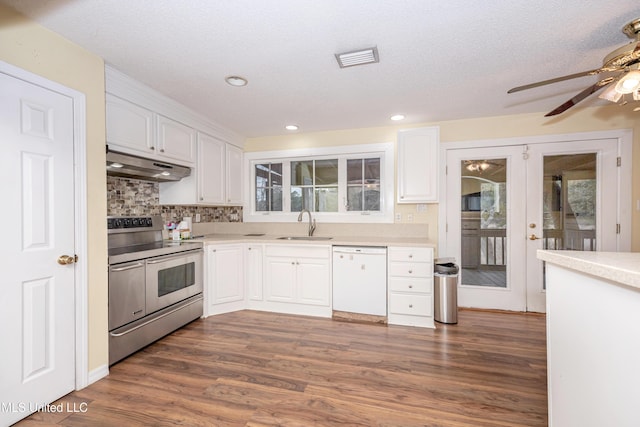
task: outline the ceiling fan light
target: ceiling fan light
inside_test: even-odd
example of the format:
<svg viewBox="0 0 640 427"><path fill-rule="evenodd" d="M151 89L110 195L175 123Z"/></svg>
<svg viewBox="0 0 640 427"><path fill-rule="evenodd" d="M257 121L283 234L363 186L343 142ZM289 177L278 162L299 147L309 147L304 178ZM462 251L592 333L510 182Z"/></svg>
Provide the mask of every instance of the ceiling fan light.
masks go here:
<svg viewBox="0 0 640 427"><path fill-rule="evenodd" d="M640 88L640 71L634 71L629 72L616 83L615 89L618 93L625 94L629 94L636 91Z"/></svg>
<svg viewBox="0 0 640 427"><path fill-rule="evenodd" d="M599 96L600 99L604 99L614 103L616 103L619 101L623 94L617 91L616 89L616 85L611 85L600 95Z"/></svg>

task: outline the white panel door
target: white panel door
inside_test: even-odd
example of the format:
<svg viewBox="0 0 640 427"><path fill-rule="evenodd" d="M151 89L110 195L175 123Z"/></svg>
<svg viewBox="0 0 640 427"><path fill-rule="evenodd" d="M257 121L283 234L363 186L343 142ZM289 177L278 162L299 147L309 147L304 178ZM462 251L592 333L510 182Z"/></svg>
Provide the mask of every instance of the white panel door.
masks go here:
<svg viewBox="0 0 640 427"><path fill-rule="evenodd" d="M4 207L12 214L3 228L3 243L0 250L0 257L3 276L0 289L0 340L3 352L0 368L0 401L3 405L0 414L0 424L7 425L27 416L38 409L37 405L49 403L73 390L75 383L75 356L74 247L73 106L72 99L66 96L0 73L0 139L3 149L0 164L3 176L7 178L2 192ZM68 255L71 263L62 265L57 260L63 255Z"/></svg>

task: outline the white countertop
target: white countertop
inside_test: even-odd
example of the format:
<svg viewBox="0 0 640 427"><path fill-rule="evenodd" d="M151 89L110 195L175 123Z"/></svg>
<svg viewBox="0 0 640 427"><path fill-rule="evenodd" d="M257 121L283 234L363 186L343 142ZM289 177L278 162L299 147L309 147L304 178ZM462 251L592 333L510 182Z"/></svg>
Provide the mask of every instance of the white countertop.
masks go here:
<svg viewBox="0 0 640 427"><path fill-rule="evenodd" d="M384 237L340 236L336 236L329 240L294 240L278 239L282 235L271 235L267 234L260 236L255 236L239 234L213 234L192 240L201 241L205 244L228 243L253 243L286 244L290 245L295 244L302 244L306 245L310 244L368 246L410 246L435 248L437 244L425 238L404 238Z"/></svg>
<svg viewBox="0 0 640 427"><path fill-rule="evenodd" d="M537 255L538 259L554 264L608 280L616 282L632 287L640 289L640 253L620 252L599 252L538 250Z"/></svg>

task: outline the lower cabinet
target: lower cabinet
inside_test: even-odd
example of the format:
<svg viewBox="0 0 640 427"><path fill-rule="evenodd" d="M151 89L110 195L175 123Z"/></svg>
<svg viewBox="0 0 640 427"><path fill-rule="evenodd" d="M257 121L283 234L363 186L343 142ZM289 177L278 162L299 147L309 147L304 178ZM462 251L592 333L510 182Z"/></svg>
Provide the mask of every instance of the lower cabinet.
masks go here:
<svg viewBox="0 0 640 427"><path fill-rule="evenodd" d="M206 265L207 271L205 276L207 289L206 296L206 303L205 315L219 314L239 310L245 308L244 275L244 245L240 244L231 244L227 245L215 245L206 247L206 254L207 258Z"/></svg>
<svg viewBox="0 0 640 427"><path fill-rule="evenodd" d="M264 252L262 244L247 244L245 248L244 264L245 268L245 287L247 291L247 304L248 308L259 309L260 305L263 300L263 285L264 281L263 260L263 254Z"/></svg>
<svg viewBox="0 0 640 427"><path fill-rule="evenodd" d="M331 285L330 246L290 245L266 245L264 260L264 306L267 310L297 314L303 314L330 317L331 313Z"/></svg>
<svg viewBox="0 0 640 427"><path fill-rule="evenodd" d="M391 324L434 328L433 306L433 248L406 247L388 247L388 323Z"/></svg>

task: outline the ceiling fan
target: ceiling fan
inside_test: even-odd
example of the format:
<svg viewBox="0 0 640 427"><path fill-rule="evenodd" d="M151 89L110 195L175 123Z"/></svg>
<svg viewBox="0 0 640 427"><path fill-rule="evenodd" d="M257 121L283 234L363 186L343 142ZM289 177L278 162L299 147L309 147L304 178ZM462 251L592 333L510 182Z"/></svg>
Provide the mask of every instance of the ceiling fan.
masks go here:
<svg viewBox="0 0 640 427"><path fill-rule="evenodd" d="M625 105L624 95L631 95L635 101L640 101L640 17L625 25L622 30L628 37L635 40L611 52L604 58L602 67L591 70L546 80L509 89L507 93L512 93L533 88L589 75L597 75L603 73L612 73L585 89L563 104L546 114L545 117L554 116L567 110L594 93L609 86L599 97L616 103L622 99Z"/></svg>

